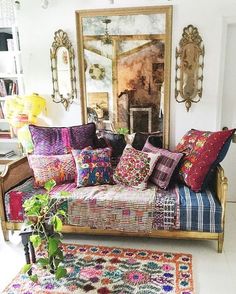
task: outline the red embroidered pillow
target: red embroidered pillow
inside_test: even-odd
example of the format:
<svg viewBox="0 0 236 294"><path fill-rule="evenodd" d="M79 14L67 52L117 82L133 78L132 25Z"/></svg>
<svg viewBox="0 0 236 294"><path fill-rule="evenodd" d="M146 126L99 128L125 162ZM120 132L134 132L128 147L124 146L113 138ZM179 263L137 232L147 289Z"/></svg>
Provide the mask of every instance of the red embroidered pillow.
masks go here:
<svg viewBox="0 0 236 294"><path fill-rule="evenodd" d="M116 183L132 187L143 190L147 187L147 182L159 157L159 153L153 154L155 153L149 153L137 150L130 145L127 145L125 149L115 170L113 178Z"/></svg>
<svg viewBox="0 0 236 294"><path fill-rule="evenodd" d="M194 191L197 192L201 190L205 179L209 172L211 168L215 163L228 140L233 134L235 130L218 131L218 132L201 131L192 129L184 135L179 144L177 145L176 150L178 152L183 152L185 155L182 162L179 172L179 176L182 181Z"/></svg>
<svg viewBox="0 0 236 294"><path fill-rule="evenodd" d="M150 178L150 182L151 181L158 186L163 189L167 188L170 182L172 176L179 162L183 155L182 153L172 152L168 150L155 147L147 140L144 146L142 151L148 152L159 153L160 157L157 162Z"/></svg>

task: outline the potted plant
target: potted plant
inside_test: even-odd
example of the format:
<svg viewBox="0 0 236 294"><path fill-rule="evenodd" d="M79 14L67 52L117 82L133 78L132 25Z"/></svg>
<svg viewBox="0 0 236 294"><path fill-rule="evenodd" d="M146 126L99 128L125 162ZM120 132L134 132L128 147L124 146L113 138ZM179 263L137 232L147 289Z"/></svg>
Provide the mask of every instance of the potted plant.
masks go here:
<svg viewBox="0 0 236 294"><path fill-rule="evenodd" d="M62 238L61 229L62 231L62 218L67 216L66 215L65 211L59 208L58 207L58 200L50 196L50 192L56 184L55 180L50 180L45 184L46 194L41 194L35 195L25 201L23 205L27 219L27 225L32 229L32 235L30 236L30 240L35 248L41 246L45 252L45 258L39 258L37 262L46 269L48 269L51 273L55 274L56 279L59 279L67 274L66 270L61 264L64 258L63 253L60 247ZM29 274L32 268L32 264L26 264L22 271ZM37 275L30 275L31 280L35 281L39 280L38 279ZM67 192L61 192L62 196L66 196Z"/></svg>

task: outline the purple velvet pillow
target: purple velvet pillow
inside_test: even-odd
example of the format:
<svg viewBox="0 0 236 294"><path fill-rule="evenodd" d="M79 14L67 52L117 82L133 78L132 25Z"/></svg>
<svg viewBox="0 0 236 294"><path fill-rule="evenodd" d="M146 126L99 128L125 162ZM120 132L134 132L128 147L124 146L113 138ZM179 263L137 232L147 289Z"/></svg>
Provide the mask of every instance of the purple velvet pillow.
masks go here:
<svg viewBox="0 0 236 294"><path fill-rule="evenodd" d="M95 147L96 141L96 127L94 123L89 123L82 125L78 126L66 127L42 127L33 125L29 125L29 128L34 146L34 155L60 155L70 153L72 149L83 149L88 146Z"/></svg>
<svg viewBox="0 0 236 294"><path fill-rule="evenodd" d="M175 169L183 155L182 153L172 152L165 149L156 148L151 144L147 140L144 146L142 151L148 152L159 153L160 155L152 174L150 178L150 182L151 181L158 186L163 189L166 189L168 186Z"/></svg>

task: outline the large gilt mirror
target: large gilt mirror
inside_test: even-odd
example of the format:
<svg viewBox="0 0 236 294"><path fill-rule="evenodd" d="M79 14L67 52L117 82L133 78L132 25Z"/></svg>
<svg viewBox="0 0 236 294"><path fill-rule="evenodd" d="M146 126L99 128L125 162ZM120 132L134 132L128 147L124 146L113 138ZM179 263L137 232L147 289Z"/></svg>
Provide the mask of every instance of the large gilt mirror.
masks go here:
<svg viewBox="0 0 236 294"><path fill-rule="evenodd" d="M50 49L51 68L52 74L53 89L53 93L52 98L55 103L62 103L67 111L69 106L73 101L76 97L77 93L76 86L75 67L74 60L74 50L66 32L60 29L60 30L56 31L54 35L54 40Z"/></svg>
<svg viewBox="0 0 236 294"><path fill-rule="evenodd" d="M122 8L116 9L76 11L78 48L82 113L83 122L94 121L98 128L128 129L129 133L138 132L153 132L160 131L163 136L163 145L167 148L169 141L169 111L171 40L172 6Z"/></svg>

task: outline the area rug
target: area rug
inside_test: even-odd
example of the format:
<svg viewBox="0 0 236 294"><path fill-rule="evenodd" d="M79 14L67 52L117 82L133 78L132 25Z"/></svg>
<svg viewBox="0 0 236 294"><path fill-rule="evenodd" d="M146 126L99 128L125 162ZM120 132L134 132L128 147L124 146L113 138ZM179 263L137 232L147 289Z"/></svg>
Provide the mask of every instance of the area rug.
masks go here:
<svg viewBox="0 0 236 294"><path fill-rule="evenodd" d="M158 293L193 294L192 265L192 257L190 254L161 252L147 250L127 249L121 248L68 244L63 244L63 248L65 255L65 260L64 265L67 269L67 276L57 281L52 274L46 272L40 266L35 265L33 269L33 274L37 273L39 279L37 283L32 282L26 274L18 274L3 293L11 294L56 293L84 293L93 294L97 293L102 294L154 294ZM43 256L42 252L37 255Z"/></svg>

